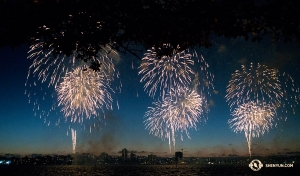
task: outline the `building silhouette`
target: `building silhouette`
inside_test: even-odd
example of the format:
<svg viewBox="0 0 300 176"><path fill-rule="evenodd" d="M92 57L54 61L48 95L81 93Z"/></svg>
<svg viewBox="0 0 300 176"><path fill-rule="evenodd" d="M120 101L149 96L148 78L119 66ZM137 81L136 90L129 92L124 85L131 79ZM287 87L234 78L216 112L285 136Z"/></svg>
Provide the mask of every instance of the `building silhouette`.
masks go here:
<svg viewBox="0 0 300 176"><path fill-rule="evenodd" d="M152 155L148 155L148 163L151 164L155 164L156 162L156 155L150 154Z"/></svg>
<svg viewBox="0 0 300 176"><path fill-rule="evenodd" d="M132 152L131 151L130 158L132 161L135 161L137 156L135 155L137 154L135 154Z"/></svg>
<svg viewBox="0 0 300 176"><path fill-rule="evenodd" d="M123 160L127 160L128 158L128 151L125 147L123 150L122 148L122 158Z"/></svg>
<svg viewBox="0 0 300 176"><path fill-rule="evenodd" d="M175 152L175 160L176 162L180 162L182 160L183 156L183 152Z"/></svg>

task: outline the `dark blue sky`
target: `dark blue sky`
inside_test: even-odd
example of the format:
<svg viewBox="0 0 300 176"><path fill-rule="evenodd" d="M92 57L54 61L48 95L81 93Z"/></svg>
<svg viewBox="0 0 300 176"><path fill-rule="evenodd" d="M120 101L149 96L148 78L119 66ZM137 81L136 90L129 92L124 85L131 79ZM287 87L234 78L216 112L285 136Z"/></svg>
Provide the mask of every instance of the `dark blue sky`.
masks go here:
<svg viewBox="0 0 300 176"><path fill-rule="evenodd" d="M113 110L105 112L105 118L100 122L94 119L86 120L81 124L72 124L69 120L65 123L63 115L58 108L46 117L34 116L33 103L28 103L29 99L24 93L26 89L25 84L27 77L28 69L33 60L27 59L29 47L25 44L13 49L9 47L0 48L0 127L0 154L11 153L23 154L40 153L51 153L64 154L72 152L71 127L77 130L77 141L76 152L91 152L98 153L105 152L117 154L122 148L137 151L137 155L152 153L159 155L170 155L168 142L152 135L145 128L143 116L154 100L145 93L138 72L139 60L130 54L122 55L116 64L116 68L120 73L120 78L115 80L111 88L118 86L121 80L122 86L121 93L117 90L113 96L114 101ZM226 121L231 118L230 109L225 99L227 85L234 71L241 68L241 64L258 63L264 64L271 68L276 68L283 72L287 72L294 78L296 86L300 86L300 57L299 43L291 43L272 42L267 38L259 43L248 42L241 38L229 40L217 37L212 39L214 45L210 48L196 48L198 54L203 56L210 66L210 70L214 75L214 84L216 92L209 98L214 102L210 109L206 123L197 124L197 130L189 130L191 139L183 134L183 141L176 134L176 150L183 148L186 155L201 156L248 155L248 149L244 133L234 133ZM299 106L297 106L295 115L288 113L287 120L277 121L277 126L272 128L269 132L253 140L253 154L275 154L279 152L295 152L300 150L300 129ZM46 99L41 107L49 108L55 99ZM54 92L54 87L45 89L50 94ZM93 126L91 134L89 125ZM59 125L55 123L61 118ZM143 52L138 54L142 56ZM117 101L119 105L118 110Z"/></svg>

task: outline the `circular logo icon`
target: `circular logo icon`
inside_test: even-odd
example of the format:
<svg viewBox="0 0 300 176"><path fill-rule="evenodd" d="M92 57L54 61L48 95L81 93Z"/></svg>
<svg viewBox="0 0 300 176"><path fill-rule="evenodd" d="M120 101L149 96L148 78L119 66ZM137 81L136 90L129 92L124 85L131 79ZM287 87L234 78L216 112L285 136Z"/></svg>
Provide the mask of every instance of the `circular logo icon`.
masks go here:
<svg viewBox="0 0 300 176"><path fill-rule="evenodd" d="M259 171L263 166L263 165L260 160L256 159L255 159L251 161L249 165L250 168L254 171Z"/></svg>

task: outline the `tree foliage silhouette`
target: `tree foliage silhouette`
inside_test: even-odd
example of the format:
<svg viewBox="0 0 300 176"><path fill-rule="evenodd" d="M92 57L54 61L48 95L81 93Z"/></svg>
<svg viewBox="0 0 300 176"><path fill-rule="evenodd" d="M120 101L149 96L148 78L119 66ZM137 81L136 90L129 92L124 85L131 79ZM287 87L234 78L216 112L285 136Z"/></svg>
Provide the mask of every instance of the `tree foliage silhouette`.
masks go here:
<svg viewBox="0 0 300 176"><path fill-rule="evenodd" d="M28 41L31 44L42 41L45 49L53 47L56 54L64 54L68 55L75 51L79 54L79 58L86 60L96 55L103 45L108 44L119 52L129 52L137 56L134 49L130 44L140 44L146 48L153 47L159 48L160 54L167 54L180 45L180 51L193 46L208 47L212 45L210 38L212 34L229 38L243 37L254 42L259 41L267 34L272 36L272 40L281 40L288 41L294 39L300 42L300 12L300 1L291 1L269 0L262 1L256 0L203 0L199 1L191 0L97 0L19 0L14 1L2 0L0 4L0 46L10 45L15 46ZM169 43L172 48L160 48L164 43Z"/></svg>

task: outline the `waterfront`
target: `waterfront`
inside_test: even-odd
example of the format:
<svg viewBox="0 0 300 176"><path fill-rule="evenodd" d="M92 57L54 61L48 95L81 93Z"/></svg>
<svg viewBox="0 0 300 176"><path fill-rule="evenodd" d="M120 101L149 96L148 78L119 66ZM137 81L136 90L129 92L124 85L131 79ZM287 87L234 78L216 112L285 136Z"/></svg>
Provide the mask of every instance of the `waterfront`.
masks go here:
<svg viewBox="0 0 300 176"><path fill-rule="evenodd" d="M23 166L0 166L0 172L6 175L37 175L49 176L64 175L72 175L76 176L83 175L96 175L100 176L113 175L122 175L126 176L133 175L145 175L152 176L159 175L163 176L172 175L190 175L188 176L197 175L296 175L300 170L298 165L296 165L292 168L267 168L263 167L260 171L253 171L246 165L242 166L224 165L178 165L176 168L176 165L130 165L108 166L92 166L72 165L50 166L36 166L32 165L28 166L21 165Z"/></svg>

